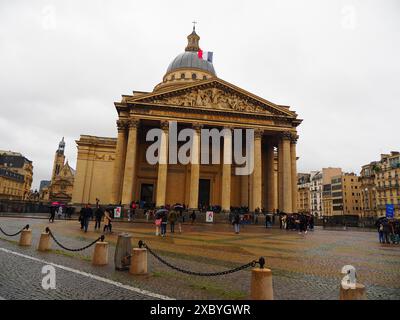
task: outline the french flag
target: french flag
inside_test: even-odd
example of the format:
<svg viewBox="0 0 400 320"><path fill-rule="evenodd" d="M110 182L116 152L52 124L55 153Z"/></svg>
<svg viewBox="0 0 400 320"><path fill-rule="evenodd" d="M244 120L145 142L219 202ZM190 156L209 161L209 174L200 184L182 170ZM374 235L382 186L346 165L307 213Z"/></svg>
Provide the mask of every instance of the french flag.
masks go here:
<svg viewBox="0 0 400 320"><path fill-rule="evenodd" d="M212 63L213 57L213 52L202 51L201 48L198 52L198 56L199 58L207 61L211 63Z"/></svg>

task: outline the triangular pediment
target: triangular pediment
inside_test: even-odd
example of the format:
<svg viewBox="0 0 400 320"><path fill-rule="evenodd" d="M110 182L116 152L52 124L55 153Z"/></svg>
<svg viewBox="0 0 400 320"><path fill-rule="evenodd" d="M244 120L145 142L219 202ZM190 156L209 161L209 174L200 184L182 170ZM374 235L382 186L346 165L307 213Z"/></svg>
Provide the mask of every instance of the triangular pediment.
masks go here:
<svg viewBox="0 0 400 320"><path fill-rule="evenodd" d="M286 107L279 106L246 91L218 78L200 81L189 84L153 92L136 97L131 97L125 100L126 103L141 103L196 108L230 111L248 113L257 113L263 115L275 115L296 118L297 115Z"/></svg>

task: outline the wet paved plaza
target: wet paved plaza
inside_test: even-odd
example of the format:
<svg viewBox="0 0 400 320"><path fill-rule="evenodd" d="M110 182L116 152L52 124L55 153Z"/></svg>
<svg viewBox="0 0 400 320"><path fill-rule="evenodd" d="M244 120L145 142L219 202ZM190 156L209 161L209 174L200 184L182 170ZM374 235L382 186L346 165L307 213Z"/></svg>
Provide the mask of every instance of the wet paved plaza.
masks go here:
<svg viewBox="0 0 400 320"><path fill-rule="evenodd" d="M95 267L90 264L93 247L81 252L67 252L52 242L52 252L40 253L36 249L40 234L48 225L62 243L73 248L81 247L99 237L100 233L93 231L94 223L90 223L90 231L86 234L82 232L78 221L58 221L49 225L45 219L14 218L0 217L0 226L9 232L15 232L29 222L33 230L33 245L29 249L17 246L18 237L0 236L0 297L7 299L145 299L163 298L190 299L244 299L248 297L250 282L250 270L217 277L206 277L192 276L176 272L149 255L149 274L145 276L132 276L127 272L115 271L113 261L116 239L119 232L132 233L134 246L140 238L164 258L173 264L192 271L213 272L232 268L249 262L262 256L266 258L266 264L273 272L274 295L276 299L337 299L339 295L339 285L343 275L339 272L343 266L349 264L356 268L358 281L366 286L368 299L400 299L400 245L379 245L376 233L363 231L331 231L319 229L302 236L295 232L276 229L266 229L261 226L244 226L238 236L234 234L230 225L220 224L208 225L204 224L184 225L182 234L167 234L166 238L156 237L154 225L147 223L114 223L114 233L106 237L110 243L109 256L109 266ZM57 286L56 290L44 290L41 286L42 276L41 269L47 261L61 266L56 268Z"/></svg>

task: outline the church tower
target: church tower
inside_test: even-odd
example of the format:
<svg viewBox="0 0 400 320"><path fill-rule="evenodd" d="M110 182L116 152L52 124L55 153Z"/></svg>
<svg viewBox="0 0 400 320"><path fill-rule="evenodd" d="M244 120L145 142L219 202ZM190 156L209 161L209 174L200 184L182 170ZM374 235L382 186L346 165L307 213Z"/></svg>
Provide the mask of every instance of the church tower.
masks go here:
<svg viewBox="0 0 400 320"><path fill-rule="evenodd" d="M55 154L54 162L53 166L51 182L53 183L56 177L59 173L62 167L64 166L65 158L64 152L65 148L65 144L64 137L63 137L59 144L58 148Z"/></svg>

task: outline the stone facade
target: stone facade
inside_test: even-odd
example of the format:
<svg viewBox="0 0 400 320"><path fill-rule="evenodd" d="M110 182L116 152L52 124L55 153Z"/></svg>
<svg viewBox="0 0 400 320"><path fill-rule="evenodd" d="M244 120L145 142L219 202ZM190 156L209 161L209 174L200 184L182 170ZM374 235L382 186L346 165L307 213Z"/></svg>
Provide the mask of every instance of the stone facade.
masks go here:
<svg viewBox="0 0 400 320"><path fill-rule="evenodd" d="M25 200L29 199L31 192L31 188L33 177L33 168L32 161L29 160L21 154L16 152L0 150L0 169L3 169L2 180L0 191L2 198ZM21 175L23 179L23 182L21 182ZM5 172L8 171L9 173ZM12 174L15 173L16 175Z"/></svg>
<svg viewBox="0 0 400 320"><path fill-rule="evenodd" d="M297 211L300 213L310 214L311 212L311 194L310 190L311 180L311 174L303 173L299 173L298 175L297 192Z"/></svg>
<svg viewBox="0 0 400 320"><path fill-rule="evenodd" d="M257 208L265 208L269 213L277 209L289 213L297 211L297 186L296 155L297 127L301 122L296 113L286 106L278 105L257 96L219 78L215 74L212 63L198 64L194 54L199 48L197 35L194 30L188 37L188 45L184 54L174 60L160 84L156 86L152 92L135 92L131 95L123 95L121 101L115 103L117 115L117 139L83 136L77 141L78 151L77 172L72 202L77 203L93 202L97 198L103 203L120 204L126 205L133 201L143 200L154 203L157 207L178 203L185 204L190 208L198 208L199 204L208 205L220 205L224 211L229 211L232 206L247 206L253 211ZM234 174L235 168L240 165L234 163L206 164L199 164L199 147L201 143L200 128L209 129L254 129L254 169L251 175L241 176ZM179 130L190 127L194 129L192 162L187 164L176 164L168 162L169 146L169 121L177 122ZM146 151L151 143L146 141L146 135L153 127L162 129L159 154L160 163L151 166L146 159ZM235 142L233 136L227 135L222 139L220 159L228 157Z"/></svg>
<svg viewBox="0 0 400 320"><path fill-rule="evenodd" d="M393 151L389 154L381 154L381 157L380 161L375 161L363 166L360 174L362 213L363 216L370 217L375 217L384 216L386 213L386 204L393 204L395 211L395 217L400 217L400 181L399 177L400 173L400 153L396 151Z"/></svg>

